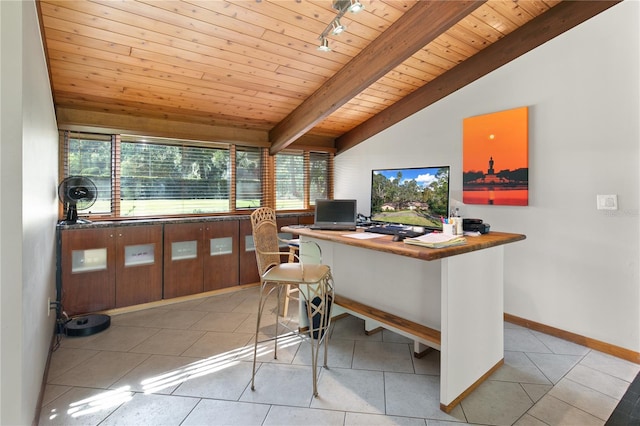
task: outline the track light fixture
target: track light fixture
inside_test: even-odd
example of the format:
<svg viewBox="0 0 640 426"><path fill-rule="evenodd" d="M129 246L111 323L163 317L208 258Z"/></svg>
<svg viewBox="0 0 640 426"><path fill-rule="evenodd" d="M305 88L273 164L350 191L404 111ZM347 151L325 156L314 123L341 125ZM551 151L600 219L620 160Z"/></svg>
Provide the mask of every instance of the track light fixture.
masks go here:
<svg viewBox="0 0 640 426"><path fill-rule="evenodd" d="M318 50L326 52L331 51L328 45L328 38L327 40L328 34L337 35L345 31L346 27L340 23L340 18L348 11L354 13L356 13L364 9L364 5L358 0L333 0L333 8L338 11L336 17L325 29L319 36L320 44Z"/></svg>
<svg viewBox="0 0 640 426"><path fill-rule="evenodd" d="M337 18L333 21L332 26L332 34L337 35L343 32L346 28L345 26L340 24L340 20Z"/></svg>
<svg viewBox="0 0 640 426"><path fill-rule="evenodd" d="M321 37L321 42L317 49L318 50L323 52L327 52L331 51L330 47L328 45L328 39L327 41L326 37Z"/></svg>

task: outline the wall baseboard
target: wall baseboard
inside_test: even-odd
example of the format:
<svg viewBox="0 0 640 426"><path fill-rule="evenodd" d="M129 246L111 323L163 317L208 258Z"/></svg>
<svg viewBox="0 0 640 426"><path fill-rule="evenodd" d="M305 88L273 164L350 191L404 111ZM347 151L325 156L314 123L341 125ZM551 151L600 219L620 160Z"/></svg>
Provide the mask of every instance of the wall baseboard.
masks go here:
<svg viewBox="0 0 640 426"><path fill-rule="evenodd" d="M573 333L550 326L505 313L504 314L504 320L511 323L530 329L554 336L613 356L638 364L640 364L640 353L632 351L628 349L590 338Z"/></svg>

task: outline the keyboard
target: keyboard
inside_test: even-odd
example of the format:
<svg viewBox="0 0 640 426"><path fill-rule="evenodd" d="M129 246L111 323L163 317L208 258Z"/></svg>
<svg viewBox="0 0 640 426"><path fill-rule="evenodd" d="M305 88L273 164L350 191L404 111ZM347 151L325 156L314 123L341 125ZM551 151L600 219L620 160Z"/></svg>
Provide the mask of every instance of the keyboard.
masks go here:
<svg viewBox="0 0 640 426"><path fill-rule="evenodd" d="M388 235L400 235L409 238L413 238L425 234L431 231L414 231L409 227L401 226L377 225L365 228L365 232L370 232Z"/></svg>

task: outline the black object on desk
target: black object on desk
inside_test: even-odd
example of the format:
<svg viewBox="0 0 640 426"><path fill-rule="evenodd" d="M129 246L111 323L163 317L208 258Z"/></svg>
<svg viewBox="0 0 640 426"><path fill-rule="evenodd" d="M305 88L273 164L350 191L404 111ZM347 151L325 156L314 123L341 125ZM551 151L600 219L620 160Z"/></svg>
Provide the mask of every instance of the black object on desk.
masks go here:
<svg viewBox="0 0 640 426"><path fill-rule="evenodd" d="M431 231L416 231L407 226L389 225L376 225L365 228L365 232L370 232L388 235L400 236L403 238L413 238L425 234Z"/></svg>

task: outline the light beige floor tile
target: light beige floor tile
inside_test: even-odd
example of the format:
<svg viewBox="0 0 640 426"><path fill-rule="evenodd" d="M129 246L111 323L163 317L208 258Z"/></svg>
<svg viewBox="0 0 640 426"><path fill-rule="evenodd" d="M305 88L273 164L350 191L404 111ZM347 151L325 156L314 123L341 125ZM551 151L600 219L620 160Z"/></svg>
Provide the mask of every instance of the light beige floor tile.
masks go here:
<svg viewBox="0 0 640 426"><path fill-rule="evenodd" d="M147 354L137 354L122 352L108 352L104 351L99 353L75 367L56 377L51 379L50 383L59 385L80 386L106 389L150 356Z"/></svg>
<svg viewBox="0 0 640 426"><path fill-rule="evenodd" d="M549 335L535 331L531 331L533 335L547 346L554 354L575 355L579 355L583 356L589 353L590 349L584 346Z"/></svg>
<svg viewBox="0 0 640 426"><path fill-rule="evenodd" d="M253 340L254 336L250 334L213 332L206 332L180 355L184 356L204 358L222 355L236 357L240 356L245 357L249 356L248 346L253 347Z"/></svg>
<svg viewBox="0 0 640 426"><path fill-rule="evenodd" d="M328 350L327 363L330 368L334 367L343 368L351 368L353 360L354 346L355 342L352 340L334 339L330 339L328 345ZM304 343L299 348L292 362L293 364L304 365L312 365L311 358L311 349L309 343ZM324 359L324 346L321 346L318 356L318 365L323 365Z"/></svg>
<svg viewBox="0 0 640 426"><path fill-rule="evenodd" d="M633 381L640 370L640 365L596 351L591 351L580 363L580 365L588 367L626 381L630 383Z"/></svg>
<svg viewBox="0 0 640 426"><path fill-rule="evenodd" d="M465 421L464 413L459 405L454 408L451 413L448 414L440 410L439 378L435 376L384 372L385 383L386 413L390 415L409 417L418 417L436 420L457 421Z"/></svg>
<svg viewBox="0 0 640 426"><path fill-rule="evenodd" d="M552 389L553 385L549 384L547 385L536 384L520 383L523 388L527 393L534 403L541 399L545 395Z"/></svg>
<svg viewBox="0 0 640 426"><path fill-rule="evenodd" d="M194 398L175 396L152 394L146 394L136 393L131 400L121 406L108 416L101 426L118 425L148 425L152 426L163 425L180 425L194 407L199 402L199 398Z"/></svg>
<svg viewBox="0 0 640 426"><path fill-rule="evenodd" d="M220 297L211 297L203 301L198 305L197 309L210 312L231 312L241 303L243 299L218 296ZM256 303L255 310L257 310L257 301Z"/></svg>
<svg viewBox="0 0 640 426"><path fill-rule="evenodd" d="M414 370L416 374L424 374L438 376L440 375L440 351L433 349L425 353L422 357L418 358L413 355L412 359L414 366Z"/></svg>
<svg viewBox="0 0 640 426"><path fill-rule="evenodd" d="M74 367L84 362L97 354L99 351L62 347L60 347L52 353L50 363L48 375L49 380L59 376Z"/></svg>
<svg viewBox="0 0 640 426"><path fill-rule="evenodd" d="M527 410L533 406L533 402L521 386L517 383L503 382L491 380L487 380L481 384L478 388L465 398L461 403L468 422L472 423L509 426L519 419Z"/></svg>
<svg viewBox="0 0 640 426"><path fill-rule="evenodd" d="M413 355L412 346L405 343L392 343L368 341L357 341L355 345L353 367L355 369L365 369L383 371L413 373L413 364L412 359Z"/></svg>
<svg viewBox="0 0 640 426"><path fill-rule="evenodd" d="M426 426L426 422L425 419L405 417L380 415L360 413L347 412L345 419L344 426ZM460 425L463 423L447 423L446 426L453 426ZM429 426L436 423L429 422Z"/></svg>
<svg viewBox="0 0 640 426"><path fill-rule="evenodd" d="M140 353L174 355L179 355L184 352L203 336L207 332L194 330L185 330L163 329L158 332L130 350L131 352Z"/></svg>
<svg viewBox="0 0 640 426"><path fill-rule="evenodd" d="M248 318L248 314L235 312L224 313L220 312L208 312L203 318L196 322L190 328L194 330L199 330L223 332L232 332L236 330L240 324Z"/></svg>
<svg viewBox="0 0 640 426"><path fill-rule="evenodd" d="M462 424L475 419L483 424L507 424L525 400L534 406L514 421L519 426L603 424L608 411L640 369L638 365L550 336L505 322L505 364L448 415L439 409L440 352L433 350L420 359L413 357L413 342L388 330L366 336L363 320L350 316L334 321L329 348L329 370L320 369L319 398L313 398L309 345L293 335L281 337L277 360L273 360L273 341L260 342L255 392L250 390L254 340L259 290L254 288L182 302L151 309L112 316L112 326L103 332L84 337L63 338L57 351L53 352L44 396L41 424L139 424L143 423L172 424L176 418L188 416L183 425L206 424L335 424L356 425L360 424L449 426ZM273 296L267 304L259 335L260 340L274 336L276 300ZM193 407L189 414L176 409L165 416L144 415L145 410L161 411L174 401L191 401L183 407ZM297 305L292 302L289 318L279 319L297 330ZM131 391L153 393L156 397L134 396ZM71 418L68 409L80 410L80 417ZM104 391L86 389L72 386L103 387ZM91 395L101 396L95 401L81 401ZM118 390L106 399L107 388ZM231 331L208 331L207 327ZM204 398L195 407L190 402ZM407 370L402 373L382 370ZM319 364L324 361L321 350ZM551 382L558 382L554 390Z"/></svg>
<svg viewBox="0 0 640 426"><path fill-rule="evenodd" d="M376 333L369 335L365 334L364 323L365 321L353 316L348 316L335 321L334 322L334 328L331 336L332 338L375 341L382 341L382 333Z"/></svg>
<svg viewBox="0 0 640 426"><path fill-rule="evenodd" d="M111 316L111 325L114 326L143 327L147 327L169 313L171 313L171 310L164 308L151 308L132 312L128 312Z"/></svg>
<svg viewBox="0 0 640 426"><path fill-rule="evenodd" d="M607 420L617 405L618 400L575 382L569 379L565 378L558 383L550 390L548 394L571 405L597 417L603 420Z"/></svg>
<svg viewBox="0 0 640 426"><path fill-rule="evenodd" d="M301 408L282 406L273 406L265 419L264 426L293 426L308 425L321 426L325 425L329 426L342 425L344 422L345 413L341 412L305 408Z"/></svg>
<svg viewBox="0 0 640 426"><path fill-rule="evenodd" d="M350 411L363 413L380 414L385 414L385 402L383 373L379 371L356 370L348 369L333 368L327 370L323 370L318 389L320 396L311 400L311 408L315 408L340 411Z"/></svg>
<svg viewBox="0 0 640 426"><path fill-rule="evenodd" d="M263 363L257 371L255 381L255 390L252 391L249 385L240 398L240 401L267 404L285 405L299 407L309 407L313 397L312 376L311 366L288 365L271 363ZM251 372L247 378L251 380Z"/></svg>
<svg viewBox="0 0 640 426"><path fill-rule="evenodd" d="M551 383L543 373L531 360L524 352L504 351L504 365L491 375L491 380L525 383L550 385Z"/></svg>
<svg viewBox="0 0 640 426"><path fill-rule="evenodd" d="M241 301L234 307L233 312L238 313L245 313L252 314L257 312L258 308L258 298L249 297ZM275 310L276 305L277 301L274 297L270 297L267 301L265 305L267 311Z"/></svg>
<svg viewBox="0 0 640 426"><path fill-rule="evenodd" d="M179 385L172 395L231 400L237 401L242 393L248 386L251 379L252 363L248 362L235 361L203 360L198 369L193 371L189 378Z"/></svg>
<svg viewBox="0 0 640 426"><path fill-rule="evenodd" d="M550 426L546 423L545 423L538 419L528 414L526 414L520 418L515 424L514 422L514 426Z"/></svg>
<svg viewBox="0 0 640 426"><path fill-rule="evenodd" d="M165 309L174 310L186 310L201 311L205 310L198 307L209 298L195 298L197 299L188 300L180 302L170 303L162 307ZM218 296L214 296L215 298L220 297Z"/></svg>
<svg viewBox="0 0 640 426"><path fill-rule="evenodd" d="M42 406L46 405L53 401L71 389L73 388L69 386L54 385L49 384L45 385L45 390L43 395Z"/></svg>
<svg viewBox="0 0 640 426"><path fill-rule="evenodd" d="M39 425L62 425L66 426L77 425L98 425L112 412L122 404L132 399L133 393L122 389L111 391L97 389L81 388L73 388L50 403L43 406L40 415Z"/></svg>
<svg viewBox="0 0 640 426"><path fill-rule="evenodd" d="M254 404L231 401L212 400L203 398L180 426L198 426L216 424L222 424L230 426L258 426L262 425L271 406L264 404Z"/></svg>
<svg viewBox="0 0 640 426"><path fill-rule="evenodd" d="M600 371L581 365L578 365L565 376L569 379L582 385L598 391L615 399L620 400L628 388L630 383L626 381L609 375Z"/></svg>
<svg viewBox="0 0 640 426"><path fill-rule="evenodd" d="M133 391L139 392L169 394L175 390L177 386L187 379L193 370L197 368L203 361L197 358L160 355L152 355L126 374L110 387L115 388L127 387Z"/></svg>
<svg viewBox="0 0 640 426"><path fill-rule="evenodd" d="M572 355L564 355L535 353L528 353L527 355L532 361L552 383L556 383L570 371L583 357Z"/></svg>
<svg viewBox="0 0 640 426"><path fill-rule="evenodd" d="M555 398L547 394L529 410L528 414L545 423L551 426L600 426L605 425L603 421L581 410Z"/></svg>
<svg viewBox="0 0 640 426"><path fill-rule="evenodd" d="M385 329L385 330L382 331L382 341L386 342L397 343L402 343L411 344L413 347L413 340L409 338L391 331Z"/></svg>
<svg viewBox="0 0 640 426"><path fill-rule="evenodd" d="M203 319L208 314L204 311L196 310L189 311L185 310L166 310L166 313L160 317L156 319L154 323L150 324L154 326L169 329L176 329L185 330L190 328L199 321Z"/></svg>
<svg viewBox="0 0 640 426"><path fill-rule="evenodd" d="M277 352L275 352L275 340L264 341L258 344L257 358L258 362L285 364L292 364L294 358L301 349L305 351L310 351L309 344L307 341L302 341L300 337L296 335L278 337L277 348ZM251 352L250 356L244 359L253 360L253 352ZM253 349L253 341L251 341L251 349ZM273 357L277 355L277 359Z"/></svg>
<svg viewBox="0 0 640 426"><path fill-rule="evenodd" d="M551 353L551 350L532 334L531 330L514 328L504 328L504 350L507 351L527 352L546 353Z"/></svg>
<svg viewBox="0 0 640 426"><path fill-rule="evenodd" d="M139 344L159 331L159 328L117 326L114 325L102 332L86 337L81 337L65 338L62 343L63 347L73 347L94 350L119 351L127 351Z"/></svg>

